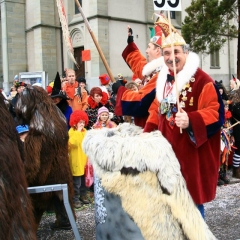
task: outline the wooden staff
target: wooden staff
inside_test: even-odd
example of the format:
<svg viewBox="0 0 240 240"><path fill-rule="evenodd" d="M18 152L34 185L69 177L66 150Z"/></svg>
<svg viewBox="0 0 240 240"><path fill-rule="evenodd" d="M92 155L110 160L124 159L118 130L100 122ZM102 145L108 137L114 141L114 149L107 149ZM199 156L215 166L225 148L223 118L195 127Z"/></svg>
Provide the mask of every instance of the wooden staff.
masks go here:
<svg viewBox="0 0 240 240"><path fill-rule="evenodd" d="M224 129L224 130L228 130L239 124L240 124L240 121L237 122L229 127Z"/></svg>
<svg viewBox="0 0 240 240"><path fill-rule="evenodd" d="M76 5L77 4L79 11L80 12L82 16L86 26L91 36L98 51L100 56L107 71L109 75L112 82L113 82L117 81L115 80L113 75L108 64L102 51L98 43L92 30L91 29L91 28L87 19L78 0L75 0Z"/></svg>
<svg viewBox="0 0 240 240"><path fill-rule="evenodd" d="M170 12L168 9L168 19L170 32L171 36L170 35L171 43L172 57L173 61L174 75L175 84L176 92L176 97L178 109L178 112L180 112L179 96L178 89L178 85L176 71L176 66L175 59L174 48L172 36L172 28L171 21ZM182 128L180 128L180 133L182 133Z"/></svg>

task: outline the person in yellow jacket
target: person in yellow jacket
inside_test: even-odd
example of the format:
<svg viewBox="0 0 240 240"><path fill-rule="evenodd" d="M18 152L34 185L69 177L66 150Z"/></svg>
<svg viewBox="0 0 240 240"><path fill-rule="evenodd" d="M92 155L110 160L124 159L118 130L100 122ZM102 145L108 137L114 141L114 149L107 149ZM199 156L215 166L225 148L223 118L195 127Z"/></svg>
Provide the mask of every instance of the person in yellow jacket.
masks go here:
<svg viewBox="0 0 240 240"><path fill-rule="evenodd" d="M86 113L84 111L80 110L76 110L71 114L69 123L71 127L69 131L69 156L70 166L73 178L74 192L74 196L73 200L74 206L75 208L79 208L81 207L81 203L79 198L80 196L81 178L84 174L84 169L87 162L87 157L84 152L82 148L82 142L85 136L87 130L83 127L88 124L88 117Z"/></svg>

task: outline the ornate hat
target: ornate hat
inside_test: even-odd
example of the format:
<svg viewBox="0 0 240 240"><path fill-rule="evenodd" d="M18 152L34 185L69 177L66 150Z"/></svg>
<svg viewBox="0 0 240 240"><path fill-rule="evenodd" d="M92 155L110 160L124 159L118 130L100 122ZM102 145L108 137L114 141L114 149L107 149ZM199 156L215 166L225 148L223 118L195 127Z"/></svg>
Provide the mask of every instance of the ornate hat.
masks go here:
<svg viewBox="0 0 240 240"><path fill-rule="evenodd" d="M22 82L15 82L14 85L16 88L16 89L20 87L21 86L25 87L28 85L26 83Z"/></svg>
<svg viewBox="0 0 240 240"><path fill-rule="evenodd" d="M160 26L156 25L154 27L154 36L152 36L152 39L151 37L150 42L160 47L162 46L162 30Z"/></svg>
<svg viewBox="0 0 240 240"><path fill-rule="evenodd" d="M161 28L162 32L162 48L170 47L172 42L174 46L179 46L186 45L186 43L181 34L173 27L174 26L169 24L168 20L164 15L160 14L161 15L156 14L158 17L155 23L157 25Z"/></svg>
<svg viewBox="0 0 240 240"><path fill-rule="evenodd" d="M54 82L54 83L51 94L51 98L54 98L59 97L63 99L68 99L65 93L65 91L64 93L61 89L61 82L59 73L57 72Z"/></svg>

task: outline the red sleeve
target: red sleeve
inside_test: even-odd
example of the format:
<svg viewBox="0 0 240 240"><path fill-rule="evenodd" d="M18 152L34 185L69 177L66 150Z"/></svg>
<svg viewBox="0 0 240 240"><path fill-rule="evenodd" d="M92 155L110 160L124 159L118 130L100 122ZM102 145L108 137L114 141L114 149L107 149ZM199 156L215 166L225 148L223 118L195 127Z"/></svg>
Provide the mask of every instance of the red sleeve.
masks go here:
<svg viewBox="0 0 240 240"><path fill-rule="evenodd" d="M122 96L127 89L123 86L119 87L119 88L117 92L116 103L114 111L116 115L116 116L120 116L124 115L122 113L122 109L121 102Z"/></svg>

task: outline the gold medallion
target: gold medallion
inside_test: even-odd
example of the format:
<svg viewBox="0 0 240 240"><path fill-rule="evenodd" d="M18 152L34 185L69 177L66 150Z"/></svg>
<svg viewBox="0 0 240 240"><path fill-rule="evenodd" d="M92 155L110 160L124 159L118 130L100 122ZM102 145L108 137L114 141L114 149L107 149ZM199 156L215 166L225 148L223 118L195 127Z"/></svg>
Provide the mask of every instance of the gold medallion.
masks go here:
<svg viewBox="0 0 240 240"><path fill-rule="evenodd" d="M193 106L193 97L191 97L189 102L189 106Z"/></svg>

